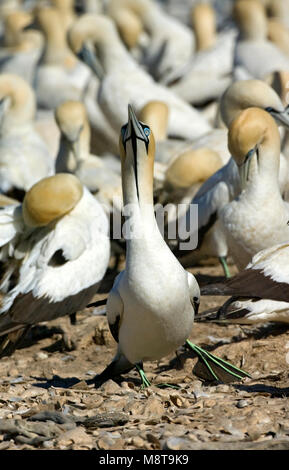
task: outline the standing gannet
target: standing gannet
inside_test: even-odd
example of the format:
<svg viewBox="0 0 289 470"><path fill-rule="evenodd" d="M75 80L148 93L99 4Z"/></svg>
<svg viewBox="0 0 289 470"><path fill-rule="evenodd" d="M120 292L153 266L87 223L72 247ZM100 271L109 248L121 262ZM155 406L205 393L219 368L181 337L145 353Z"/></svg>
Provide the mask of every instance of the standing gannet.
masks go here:
<svg viewBox="0 0 289 470"><path fill-rule="evenodd" d="M90 41L95 45L103 70L103 74L98 92L98 101L100 108L117 135L118 131L125 119L127 102L130 100L137 112L150 100L160 100L165 102L170 110L168 133L170 137L187 138L193 139L205 134L212 128L203 116L197 111L164 87L154 82L151 76L142 69L132 58L120 39L114 24L108 17L97 15L83 15L68 32L69 42L73 51L94 69L96 58L87 45Z"/></svg>
<svg viewBox="0 0 289 470"><path fill-rule="evenodd" d="M289 70L289 59L280 49L267 39L267 34L268 30L266 14L264 6L257 0L237 0L234 6L234 15L240 30L240 37L237 43L235 51L235 66L242 66L254 78L258 78L262 79L268 74L277 70Z"/></svg>
<svg viewBox="0 0 289 470"><path fill-rule="evenodd" d="M183 265L188 266L204 258L213 256L219 258L224 270L225 275L229 277L229 271L226 261L228 250L226 237L220 225L218 212L223 206L239 195L241 189L238 168L227 147L226 153L227 163L203 184L193 199L192 204L198 204L199 224L198 222L199 238L198 248L190 253L176 252ZM267 84L259 80L246 80L233 83L223 95L220 104L220 110L223 121L228 128L232 121L245 109L255 107L265 110L273 117L278 125L288 126L289 122L288 108L284 108L281 100L275 91ZM227 131L223 129L212 130L209 135L197 140L198 145L208 146L224 156L222 149L227 140ZM281 154L279 177L280 192L285 192L288 184L288 164L286 158Z"/></svg>
<svg viewBox="0 0 289 470"><path fill-rule="evenodd" d="M16 191L20 191L19 197L22 192L27 190L40 179L53 174L53 162L45 143L35 129L35 124L36 104L35 95L31 87L21 77L11 74L0 75L0 187L0 192L5 193Z"/></svg>
<svg viewBox="0 0 289 470"><path fill-rule="evenodd" d="M220 218L228 243L230 253L239 269L245 268L255 254L264 249L279 243L286 242L289 238L288 220L289 212L281 196L278 177L279 173L280 153L280 135L274 119L266 112L257 108L249 108L241 113L231 124L228 135L228 146L237 165L240 176L241 192L239 196L220 210Z"/></svg>
<svg viewBox="0 0 289 470"><path fill-rule="evenodd" d="M149 40L144 55L143 62L149 71L156 80L164 80L166 75L183 66L188 62L194 53L195 47L195 40L193 32L187 25L183 24L173 17L165 12L157 3L150 0L110 0L108 7L109 14L113 17L119 9L123 10L127 9L131 11L139 17L143 25L144 30L149 34Z"/></svg>
<svg viewBox="0 0 289 470"><path fill-rule="evenodd" d="M73 174L58 174L39 181L26 194L22 205L12 205L0 210L0 233L1 257L7 264L7 270L1 284L2 290L5 283L6 292L2 300L0 312L0 354L6 354L12 351L18 340L32 325L44 321L48 321L64 315L71 314L84 308L96 292L108 266L110 251L110 244L108 236L108 221L102 207Z"/></svg>
<svg viewBox="0 0 289 470"><path fill-rule="evenodd" d="M153 194L153 171L155 143L152 131L147 125L137 120L136 116L131 106L128 108L128 123L121 128L120 139L120 151L122 163L122 176L124 207L131 208L126 221L127 227L126 238L127 252L125 269L117 276L107 301L107 318L111 332L118 345L117 353L112 362L103 372L94 379L97 386L110 378L128 371L136 366L141 376L143 385L149 385L143 371L142 362L146 360L157 360L174 351L185 342L191 331L200 300L199 287L193 275L184 270L166 244L160 232L154 215ZM198 354L202 355L203 351L188 342Z"/></svg>
<svg viewBox="0 0 289 470"><path fill-rule="evenodd" d="M56 173L62 173L66 172L75 174L80 180L103 203L105 199L106 206L112 207L113 201L113 196L121 193L121 179L118 173L108 166L106 161L90 153L90 127L86 110L82 102L74 101L67 101L56 108L55 114L55 118L61 133L60 143L58 153L55 164L55 169Z"/></svg>
<svg viewBox="0 0 289 470"><path fill-rule="evenodd" d="M32 21L32 15L24 11L20 10L9 14L5 19L4 44L0 49L0 73L15 73L23 78L32 86L33 86L37 65L43 49L44 43L43 35L38 31L25 29Z"/></svg>
<svg viewBox="0 0 289 470"><path fill-rule="evenodd" d="M220 283L204 287L202 292L206 295L227 295L232 297L225 302L225 304L214 312L204 312L200 314L200 320L223 320L229 323L251 324L271 322L282 322L289 323L289 304L288 287L289 277L288 266L289 246L287 242L282 244L275 245L258 253L253 257L252 261L246 268L224 283Z"/></svg>
<svg viewBox="0 0 289 470"><path fill-rule="evenodd" d="M170 89L183 99L192 104L198 105L219 98L232 81L231 75L232 73L236 31L230 31L217 35L216 26L216 15L213 7L206 3L201 3L193 6L193 25L195 33L197 45L197 51L187 64L167 75L165 79L161 82L166 84Z"/></svg>
<svg viewBox="0 0 289 470"><path fill-rule="evenodd" d="M85 89L91 76L91 72L88 67L77 59L72 53L67 43L66 36L66 31L62 23L62 16L56 8L44 7L37 10L36 15L36 23L45 36L45 46L43 55L36 74L36 93L38 106L47 109L54 109L66 99L81 100Z"/></svg>

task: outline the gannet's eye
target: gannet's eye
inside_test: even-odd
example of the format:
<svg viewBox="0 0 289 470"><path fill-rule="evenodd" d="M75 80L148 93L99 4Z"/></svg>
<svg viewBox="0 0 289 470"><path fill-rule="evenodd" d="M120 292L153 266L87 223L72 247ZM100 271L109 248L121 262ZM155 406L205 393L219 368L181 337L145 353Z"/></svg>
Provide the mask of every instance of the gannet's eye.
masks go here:
<svg viewBox="0 0 289 470"><path fill-rule="evenodd" d="M146 127L142 130L144 130L144 134L148 137L149 136L151 132L150 128Z"/></svg>

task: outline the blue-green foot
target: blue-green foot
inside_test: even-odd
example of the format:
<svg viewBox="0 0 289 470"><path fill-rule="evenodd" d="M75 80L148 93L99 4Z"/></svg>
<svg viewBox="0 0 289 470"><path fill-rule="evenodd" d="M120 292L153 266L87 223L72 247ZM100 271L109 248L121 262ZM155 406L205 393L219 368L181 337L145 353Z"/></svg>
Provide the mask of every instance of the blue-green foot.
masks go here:
<svg viewBox="0 0 289 470"><path fill-rule="evenodd" d="M209 374L211 378L217 381L226 382L231 381L234 379L240 380L246 377L252 377L247 372L235 366L227 361L212 354L187 340L186 343L198 356L205 365Z"/></svg>

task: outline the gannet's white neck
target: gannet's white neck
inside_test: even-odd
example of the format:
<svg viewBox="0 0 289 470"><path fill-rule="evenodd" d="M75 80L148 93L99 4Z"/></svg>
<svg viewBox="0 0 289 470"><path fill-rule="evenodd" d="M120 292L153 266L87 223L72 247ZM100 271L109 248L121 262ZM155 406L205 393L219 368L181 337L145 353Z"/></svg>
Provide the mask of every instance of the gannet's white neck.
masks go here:
<svg viewBox="0 0 289 470"><path fill-rule="evenodd" d="M125 228L131 228L132 232L126 237L127 241L127 252L129 258L131 252L141 253L149 243L162 238L158 228L154 213L153 190L153 170L155 147L154 138L150 129L138 121L130 108L128 125L123 127L124 139L122 157L122 176L124 211L127 216ZM149 137L146 137L146 131Z"/></svg>

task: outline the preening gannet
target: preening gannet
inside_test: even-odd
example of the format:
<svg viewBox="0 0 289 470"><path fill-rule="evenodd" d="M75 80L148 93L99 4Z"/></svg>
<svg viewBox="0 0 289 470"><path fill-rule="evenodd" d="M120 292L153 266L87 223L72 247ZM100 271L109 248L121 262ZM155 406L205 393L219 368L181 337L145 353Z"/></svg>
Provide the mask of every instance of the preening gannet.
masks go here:
<svg viewBox="0 0 289 470"><path fill-rule="evenodd" d="M0 237L1 259L7 262L7 270L1 284L1 289L5 291L0 310L0 354L9 354L14 348L18 340L28 328L37 323L50 320L83 309L96 292L108 266L110 251L110 244L108 236L108 223L106 215L100 205L91 194L73 174L58 174L39 181L26 194L22 205L13 205L0 209L0 217L1 233Z"/></svg>
<svg viewBox="0 0 289 470"><path fill-rule="evenodd" d="M271 322L280 322L289 323L289 304L288 287L289 275L288 266L289 246L287 242L282 244L275 245L256 254L248 266L226 282L204 287L203 291L205 295L224 295L232 296L223 306L213 312L204 312L200 316L200 320L216 320L231 323L250 324Z"/></svg>
<svg viewBox="0 0 289 470"><path fill-rule="evenodd" d="M211 127L204 117L197 111L164 87L154 82L150 75L145 72L132 58L120 39L115 26L109 18L99 15L83 15L73 26L69 31L69 42L73 51L81 57L94 69L96 60L95 56L87 45L90 40L96 47L103 71L98 94L98 103L107 120L116 133L125 120L127 102L130 100L137 112L150 100L163 100L169 107L169 120L168 131L169 137L188 138L193 139L205 134ZM99 66L95 72L99 74Z"/></svg>
<svg viewBox="0 0 289 470"><path fill-rule="evenodd" d="M5 193L11 192L15 190L21 192L26 191L35 183L39 180L49 175L53 174L53 162L45 143L35 129L35 121L36 105L35 94L29 84L20 77L12 74L4 74L0 76L0 192Z"/></svg>
<svg viewBox="0 0 289 470"><path fill-rule="evenodd" d="M289 212L281 196L278 178L280 157L280 135L274 119L266 112L257 108L249 108L241 113L230 125L228 136L228 145L234 159L237 164L240 176L241 192L237 198L223 207L220 211L220 218L228 243L230 252L239 269L245 268L255 254L264 249L276 244L284 242L289 239L289 233L288 220Z"/></svg>
<svg viewBox="0 0 289 470"><path fill-rule="evenodd" d="M158 228L154 214L153 197L153 171L155 143L152 131L147 125L137 120L134 110L129 106L128 123L121 128L120 141L120 149L122 164L122 175L124 206L130 206L130 214L126 221L130 228L126 233L127 253L125 270L117 276L107 301L107 317L111 332L118 345L117 353L112 362L101 374L94 377L97 386L110 378L130 370L136 366L140 373L144 385L149 385L142 369L142 361L159 359L173 351L185 342L191 331L200 298L198 285L193 275L184 270L165 243ZM192 345L195 351L202 356L202 350Z"/></svg>

